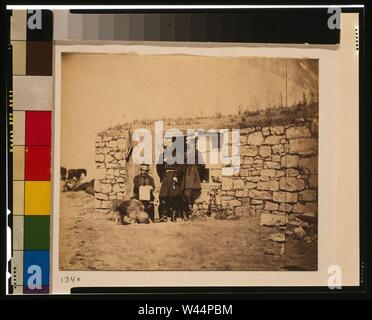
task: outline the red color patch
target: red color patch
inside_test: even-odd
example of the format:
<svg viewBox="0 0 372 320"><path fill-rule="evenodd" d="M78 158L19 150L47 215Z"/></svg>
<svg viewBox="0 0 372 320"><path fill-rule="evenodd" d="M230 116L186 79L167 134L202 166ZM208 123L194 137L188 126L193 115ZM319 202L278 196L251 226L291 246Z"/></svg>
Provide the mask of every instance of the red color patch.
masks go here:
<svg viewBox="0 0 372 320"><path fill-rule="evenodd" d="M51 146L26 146L25 151L25 180L30 181L49 181L51 176Z"/></svg>
<svg viewBox="0 0 372 320"><path fill-rule="evenodd" d="M26 138L25 136L26 145L42 145L51 146L51 111L27 111L26 114Z"/></svg>

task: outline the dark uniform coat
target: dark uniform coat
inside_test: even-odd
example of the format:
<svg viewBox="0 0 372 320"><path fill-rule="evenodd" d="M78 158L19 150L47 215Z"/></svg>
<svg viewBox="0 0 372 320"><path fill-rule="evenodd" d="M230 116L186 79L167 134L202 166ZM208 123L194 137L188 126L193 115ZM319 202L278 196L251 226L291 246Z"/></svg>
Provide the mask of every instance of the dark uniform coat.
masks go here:
<svg viewBox="0 0 372 320"><path fill-rule="evenodd" d="M166 163L166 159L163 158L163 164L158 162L156 169L161 182L160 192L159 193L159 197L164 198L169 198L178 197L182 195L182 191L181 187L184 169L184 165L175 163L171 164ZM173 177L177 177L178 183L174 181ZM164 157L164 154L161 154L160 157Z"/></svg>
<svg viewBox="0 0 372 320"><path fill-rule="evenodd" d="M184 175L182 183L183 196L184 204L184 212L188 215L192 212L191 208L197 198L199 198L201 191L201 182L203 178L205 164L201 164L203 163L202 153L198 152L198 157L195 164L187 164L187 154L185 154L185 163Z"/></svg>
<svg viewBox="0 0 372 320"><path fill-rule="evenodd" d="M205 168L205 164L200 164L203 162L202 159L202 155L199 151L198 153L198 157L196 160L199 160L199 164L198 161L194 164L187 164L187 156L185 155L184 175L182 183L182 189L201 189L201 184L203 173L203 169Z"/></svg>

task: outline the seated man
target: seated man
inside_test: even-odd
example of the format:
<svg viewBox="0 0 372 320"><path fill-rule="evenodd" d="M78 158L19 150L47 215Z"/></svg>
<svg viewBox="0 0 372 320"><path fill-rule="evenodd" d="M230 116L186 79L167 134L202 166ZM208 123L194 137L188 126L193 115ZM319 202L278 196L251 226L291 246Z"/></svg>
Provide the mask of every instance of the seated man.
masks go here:
<svg viewBox="0 0 372 320"><path fill-rule="evenodd" d="M144 211L148 214L151 221L154 221L154 207L153 203L154 199L153 191L155 188L154 180L149 174L149 164L142 164L140 167L140 174L134 177L133 184L133 192L134 198L141 201L144 206Z"/></svg>

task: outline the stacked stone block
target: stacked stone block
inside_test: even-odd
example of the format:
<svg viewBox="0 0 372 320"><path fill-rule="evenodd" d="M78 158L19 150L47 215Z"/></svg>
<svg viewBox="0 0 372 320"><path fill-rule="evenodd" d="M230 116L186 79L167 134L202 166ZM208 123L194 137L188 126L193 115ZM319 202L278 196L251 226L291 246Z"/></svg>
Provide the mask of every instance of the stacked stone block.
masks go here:
<svg viewBox="0 0 372 320"><path fill-rule="evenodd" d="M94 189L95 187L95 207L97 211L108 213L112 207L113 200L124 199L127 190L126 185L127 172L126 165L126 157L130 143L130 135L128 130L118 130L110 129L97 136L95 144L95 155L96 171Z"/></svg>
<svg viewBox="0 0 372 320"><path fill-rule="evenodd" d="M241 169L234 177L222 177L221 196L221 203L222 207L230 206L235 208L235 212L241 214L260 215L262 224L272 225L277 224L285 224L287 218L285 214L294 214L307 215L313 217L317 217L318 147L318 131L313 129L318 127L311 121L300 121L302 122L290 125L259 128L249 128L241 129Z"/></svg>

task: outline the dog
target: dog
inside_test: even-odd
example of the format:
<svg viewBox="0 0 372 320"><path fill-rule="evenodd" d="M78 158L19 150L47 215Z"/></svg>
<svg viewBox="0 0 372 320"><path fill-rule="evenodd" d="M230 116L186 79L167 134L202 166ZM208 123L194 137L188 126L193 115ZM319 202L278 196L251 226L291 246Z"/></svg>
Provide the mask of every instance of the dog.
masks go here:
<svg viewBox="0 0 372 320"><path fill-rule="evenodd" d="M112 210L116 215L113 221L117 224L121 224L128 225L126 224L145 223L152 223L152 222L148 215L144 210L144 207L141 201L134 199L128 200L114 200L113 203Z"/></svg>
<svg viewBox="0 0 372 320"><path fill-rule="evenodd" d="M76 186L77 188L78 181L75 176L71 179L67 180L66 181L63 187L63 192L71 191L75 191Z"/></svg>
<svg viewBox="0 0 372 320"><path fill-rule="evenodd" d="M67 173L67 169L64 167L60 167L60 176L62 181L66 181Z"/></svg>
<svg viewBox="0 0 372 320"><path fill-rule="evenodd" d="M75 177L78 181L81 180L82 176L86 177L87 175L87 170L85 169L69 169L67 173L67 180L70 180L74 178Z"/></svg>
<svg viewBox="0 0 372 320"><path fill-rule="evenodd" d="M93 180L77 185L74 189L74 191L81 191L81 190L86 192L91 195L93 195L95 194L94 189L94 178Z"/></svg>
<svg viewBox="0 0 372 320"><path fill-rule="evenodd" d="M86 190L89 194L93 194L94 196L94 186L93 188L94 179L89 182L84 182L84 180L83 180L87 175L87 170L85 169L70 169L67 171L67 175L63 176L66 172L65 168L61 167L61 172L62 178L65 182L63 189L64 192L69 191L73 191ZM82 179L83 183L80 183Z"/></svg>

